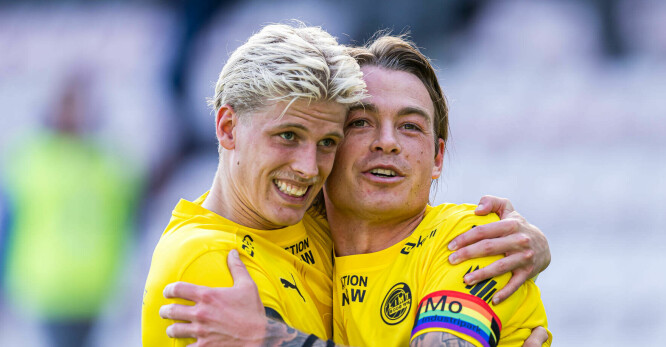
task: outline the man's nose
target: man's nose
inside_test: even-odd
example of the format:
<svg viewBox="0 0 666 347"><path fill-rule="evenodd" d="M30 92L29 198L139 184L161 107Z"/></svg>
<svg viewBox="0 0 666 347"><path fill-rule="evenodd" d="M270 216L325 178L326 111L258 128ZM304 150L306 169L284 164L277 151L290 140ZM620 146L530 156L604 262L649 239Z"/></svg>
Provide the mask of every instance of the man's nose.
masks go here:
<svg viewBox="0 0 666 347"><path fill-rule="evenodd" d="M317 153L317 148L316 144L306 144L303 149L296 154L294 160L292 164L292 169L298 173L302 178L312 178L318 176Z"/></svg>
<svg viewBox="0 0 666 347"><path fill-rule="evenodd" d="M391 126L380 126L377 132L377 136L375 140L372 144L372 151L382 151L386 153L392 153L397 154L401 152L401 147L397 137L396 130Z"/></svg>

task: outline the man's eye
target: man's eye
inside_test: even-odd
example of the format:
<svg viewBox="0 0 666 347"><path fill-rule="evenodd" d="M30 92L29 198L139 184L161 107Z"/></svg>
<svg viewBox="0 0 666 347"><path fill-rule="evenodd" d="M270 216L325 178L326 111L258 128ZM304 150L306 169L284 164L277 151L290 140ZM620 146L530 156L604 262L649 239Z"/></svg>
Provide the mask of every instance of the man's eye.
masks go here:
<svg viewBox="0 0 666 347"><path fill-rule="evenodd" d="M278 135L281 137L286 140L290 141L294 140L295 136L295 133L290 131L286 132L284 132Z"/></svg>
<svg viewBox="0 0 666 347"><path fill-rule="evenodd" d="M322 139L324 140L319 141L318 145L320 146L329 147L333 146L336 144L334 140L332 139Z"/></svg>
<svg viewBox="0 0 666 347"><path fill-rule="evenodd" d="M412 123L407 123L403 125L403 128L407 130L420 130L420 128L416 125Z"/></svg>
<svg viewBox="0 0 666 347"><path fill-rule="evenodd" d="M353 127L362 127L367 125L367 121L363 119L360 119L352 121L349 125Z"/></svg>

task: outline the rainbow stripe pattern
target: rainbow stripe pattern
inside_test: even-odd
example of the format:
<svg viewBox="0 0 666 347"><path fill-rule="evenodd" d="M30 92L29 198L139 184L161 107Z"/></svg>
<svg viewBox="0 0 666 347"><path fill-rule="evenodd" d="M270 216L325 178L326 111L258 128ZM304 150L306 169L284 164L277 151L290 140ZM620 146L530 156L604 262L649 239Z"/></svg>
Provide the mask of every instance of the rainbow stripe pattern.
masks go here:
<svg viewBox="0 0 666 347"><path fill-rule="evenodd" d="M451 330L468 336L476 340L485 347L496 347L500 338L501 324L499 319L487 303L480 298L469 294L453 291L437 291L426 296L420 301L412 333L412 337L422 330L434 328Z"/></svg>

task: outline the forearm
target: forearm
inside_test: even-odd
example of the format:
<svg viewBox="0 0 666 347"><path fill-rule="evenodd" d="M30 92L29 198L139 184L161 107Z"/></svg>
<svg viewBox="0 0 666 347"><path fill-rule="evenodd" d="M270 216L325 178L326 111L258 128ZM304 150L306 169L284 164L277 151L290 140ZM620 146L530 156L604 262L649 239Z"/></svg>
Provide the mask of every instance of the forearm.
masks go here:
<svg viewBox="0 0 666 347"><path fill-rule="evenodd" d="M236 250L231 250L227 258L228 271L233 277L233 287L212 288L184 282L170 283L164 290L164 297L185 299L195 303L195 306L171 304L160 307L161 318L177 321L166 329L167 335L172 338L193 338L197 340L197 346L309 346L326 347L335 346L332 341L325 341L314 336L299 331L278 320L271 319L259 296L257 286L240 260ZM276 316L281 317L277 311Z"/></svg>
<svg viewBox="0 0 666 347"><path fill-rule="evenodd" d="M443 332L430 332L418 336L411 341L410 346L413 347L439 346L448 347L474 347L473 344L458 337L449 333Z"/></svg>
<svg viewBox="0 0 666 347"><path fill-rule="evenodd" d="M268 319L267 327L265 336L259 346L269 347L270 346L291 346L298 347L302 346L323 347L331 347L336 346L331 340L325 341L318 338L313 335L306 334L291 327L282 322L279 322L272 319Z"/></svg>

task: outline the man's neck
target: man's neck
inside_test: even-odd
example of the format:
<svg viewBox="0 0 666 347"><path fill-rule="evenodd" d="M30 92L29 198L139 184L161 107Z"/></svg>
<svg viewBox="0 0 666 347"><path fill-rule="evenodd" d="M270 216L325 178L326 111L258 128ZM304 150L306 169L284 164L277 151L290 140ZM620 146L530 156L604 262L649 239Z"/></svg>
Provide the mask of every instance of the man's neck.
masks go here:
<svg viewBox="0 0 666 347"><path fill-rule="evenodd" d="M386 215L380 216L360 216L356 213L351 212L347 213L331 208L327 208L327 216L333 239L337 256L371 253L383 250L407 238L418 226L425 216L425 206L420 212L406 216L386 218Z"/></svg>
<svg viewBox="0 0 666 347"><path fill-rule="evenodd" d="M221 176L224 174L219 167L209 193L203 202L202 207L219 215L231 221L246 227L261 230L265 230L278 229L283 227L269 222L260 215L252 210L248 203L241 200L229 184L222 184L227 179Z"/></svg>

